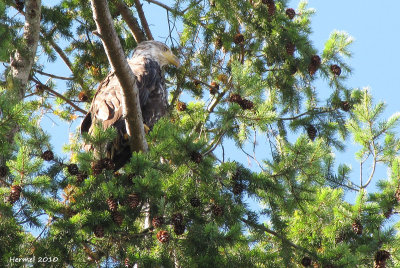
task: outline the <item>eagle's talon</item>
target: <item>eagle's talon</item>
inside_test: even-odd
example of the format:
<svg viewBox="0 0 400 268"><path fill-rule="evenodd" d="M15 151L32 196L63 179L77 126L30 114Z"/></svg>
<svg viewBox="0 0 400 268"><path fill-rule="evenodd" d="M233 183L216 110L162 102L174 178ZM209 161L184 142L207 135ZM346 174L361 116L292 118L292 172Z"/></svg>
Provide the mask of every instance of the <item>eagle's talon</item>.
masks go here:
<svg viewBox="0 0 400 268"><path fill-rule="evenodd" d="M144 128L145 134L148 134L150 132L150 128L145 124L143 124Z"/></svg>

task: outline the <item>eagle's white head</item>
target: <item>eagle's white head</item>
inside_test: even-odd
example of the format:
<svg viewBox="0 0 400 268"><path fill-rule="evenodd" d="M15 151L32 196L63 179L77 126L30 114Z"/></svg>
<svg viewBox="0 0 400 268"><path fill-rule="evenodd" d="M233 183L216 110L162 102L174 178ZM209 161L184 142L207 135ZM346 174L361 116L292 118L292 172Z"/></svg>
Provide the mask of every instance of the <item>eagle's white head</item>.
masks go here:
<svg viewBox="0 0 400 268"><path fill-rule="evenodd" d="M133 57L149 57L157 61L161 68L162 67L166 65L171 64L172 64L176 66L177 68L180 65L178 57L174 55L170 48L164 44L160 42L152 40L150 41L146 41L139 43L137 47L135 49L133 55Z"/></svg>

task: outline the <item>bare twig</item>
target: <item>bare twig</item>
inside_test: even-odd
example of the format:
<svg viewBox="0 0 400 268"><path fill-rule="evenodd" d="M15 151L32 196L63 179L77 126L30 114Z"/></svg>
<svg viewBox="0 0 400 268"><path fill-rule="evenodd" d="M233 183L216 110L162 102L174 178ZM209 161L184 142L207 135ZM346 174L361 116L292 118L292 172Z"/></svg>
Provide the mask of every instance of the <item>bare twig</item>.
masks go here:
<svg viewBox="0 0 400 268"><path fill-rule="evenodd" d="M103 37L102 41L109 61L114 70L123 91L123 112L126 124L127 132L130 137L130 147L133 152L141 151L145 152L148 151L148 147L144 131L142 115L139 99L139 94L134 74L129 66L121 46L120 41L114 27L107 1L105 0L91 0L93 15L95 21L99 32Z"/></svg>
<svg viewBox="0 0 400 268"><path fill-rule="evenodd" d="M225 135L226 131L225 129L224 131L223 131L215 137L213 141L210 143L209 148L204 155L205 156L213 152L220 143L221 145L220 141L221 142L223 136Z"/></svg>
<svg viewBox="0 0 400 268"><path fill-rule="evenodd" d="M155 4L165 9L170 12L175 13L177 13L181 15L181 12L177 11L166 5L158 1L154 0L146 0L147 2Z"/></svg>
<svg viewBox="0 0 400 268"><path fill-rule="evenodd" d="M137 43L139 43L146 40L146 37L137 20L130 9L129 8L123 1L119 0L114 0L114 2L122 17L125 21L130 29Z"/></svg>
<svg viewBox="0 0 400 268"><path fill-rule="evenodd" d="M142 26L143 27L149 41L150 40L154 40L154 39L151 32L142 8L142 5L139 0L134 0L135 6L137 10Z"/></svg>
<svg viewBox="0 0 400 268"><path fill-rule="evenodd" d="M42 88L58 97L66 102L70 105L77 111L82 112L80 113L86 114L87 112L78 106L69 99L64 96L61 94L55 91L48 86L42 83L38 80L34 78L31 78L31 80L37 84L39 84Z"/></svg>
<svg viewBox="0 0 400 268"><path fill-rule="evenodd" d="M53 39L54 38L49 38L49 42L54 49L59 55L60 56L71 71L72 73L73 71L72 64L67 56L61 48L61 47L58 46Z"/></svg>
<svg viewBox="0 0 400 268"><path fill-rule="evenodd" d="M279 118L279 120L294 120L306 115L310 114L311 115L315 115L327 113L335 111L337 109L318 108L320 109L315 109L309 110L305 112L292 117L283 118Z"/></svg>
<svg viewBox="0 0 400 268"><path fill-rule="evenodd" d="M74 78L68 77L59 76L52 74L48 73L35 69L34 71L42 75L50 77L55 79L66 80L74 80Z"/></svg>

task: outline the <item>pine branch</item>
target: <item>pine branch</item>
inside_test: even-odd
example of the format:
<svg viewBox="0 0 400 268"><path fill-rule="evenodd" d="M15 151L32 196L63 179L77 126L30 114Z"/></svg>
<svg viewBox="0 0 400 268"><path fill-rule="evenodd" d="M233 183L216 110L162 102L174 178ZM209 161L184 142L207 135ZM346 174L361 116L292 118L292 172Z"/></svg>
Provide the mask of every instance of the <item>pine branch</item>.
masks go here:
<svg viewBox="0 0 400 268"><path fill-rule="evenodd" d="M102 36L102 40L109 62L114 70L123 91L123 99L124 115L128 134L130 137L130 147L133 152L141 151L146 152L148 148L143 125L142 113L139 101L139 94L134 75L129 66L121 46L120 41L114 27L107 1L105 0L91 0L91 2L93 13L93 17L96 23L99 34Z"/></svg>
<svg viewBox="0 0 400 268"><path fill-rule="evenodd" d="M143 27L149 41L150 40L154 40L154 39L151 32L142 8L142 5L139 0L134 0L135 6L137 10L142 26Z"/></svg>
<svg viewBox="0 0 400 268"><path fill-rule="evenodd" d="M114 0L115 4L117 8L121 14L122 18L124 19L131 31L137 43L139 43L146 40L146 37L137 20L130 9L129 8L123 1L119 0Z"/></svg>
<svg viewBox="0 0 400 268"><path fill-rule="evenodd" d="M243 219L243 218L240 220L249 226L260 231L262 231L270 234L278 238L284 243L289 245L293 248L297 250L299 250L315 258L316 259L320 259L316 254L300 246L295 244L288 239L282 235L268 228L261 224L255 223L249 220Z"/></svg>

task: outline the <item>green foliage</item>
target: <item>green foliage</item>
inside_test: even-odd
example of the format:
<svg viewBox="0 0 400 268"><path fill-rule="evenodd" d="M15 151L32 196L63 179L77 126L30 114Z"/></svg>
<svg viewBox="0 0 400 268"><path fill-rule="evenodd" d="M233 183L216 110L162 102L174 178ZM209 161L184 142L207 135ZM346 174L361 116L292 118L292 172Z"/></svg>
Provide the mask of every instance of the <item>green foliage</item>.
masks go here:
<svg viewBox="0 0 400 268"><path fill-rule="evenodd" d="M400 118L398 114L382 120L385 103L375 104L369 90L349 88L346 81L352 72L347 60L352 56L350 46L353 40L346 32L334 30L322 48L314 47L310 38L312 9L308 9L306 0L300 2L293 20L286 15L287 1L269 1L228 1L219 0L205 1L175 1L168 12L170 19L176 20L179 36L173 26L167 35L181 59L181 69L166 69L166 81L169 88L170 110L147 134L148 152L135 152L125 166L117 172L105 165L107 148L116 136L116 129L95 126L89 135L71 131L62 155L52 142L57 133L47 133L41 127L41 120L48 115L70 122L77 120L80 109L88 109L88 103L77 95L84 92L90 102L98 83L108 75L110 68L101 40L94 32L96 28L89 1L64 0L42 8L40 48L43 53L37 55L24 96L17 95L17 87L8 62L1 78L0 105L0 266L7 266L11 256L57 256L56 267L122 267L126 258L142 267L300 267L303 257L311 257L313 265L341 267L372 267L377 250L386 250L392 255L386 262L387 267L398 267L400 258L399 223L392 221L400 208L399 159L400 140L396 131ZM0 2L0 61L7 62L24 41L21 35L24 17L15 10L13 1ZM136 42L113 1L109 1L110 11L124 51L128 56L136 46ZM345 143L350 141L349 135L360 148L355 156L361 165L360 175L355 177L351 166L335 156L335 152L346 150ZM47 74L46 61L65 63L70 72L62 77ZM375 182L375 170L378 164L388 169L388 177ZM322 80L330 89L324 100L315 85ZM160 242L159 231L168 231L170 242ZM150 224L153 217L163 217L164 225ZM137 17L134 1L124 1ZM185 109L174 109L178 100L186 103ZM43 154L47 151L54 153L54 159L47 159ZM340 68L341 74L332 71L332 64ZM322 62L314 67L316 54ZM376 191L368 191L374 183L378 187ZM179 212L184 218L176 224ZM253 166L248 167L245 157Z"/></svg>

